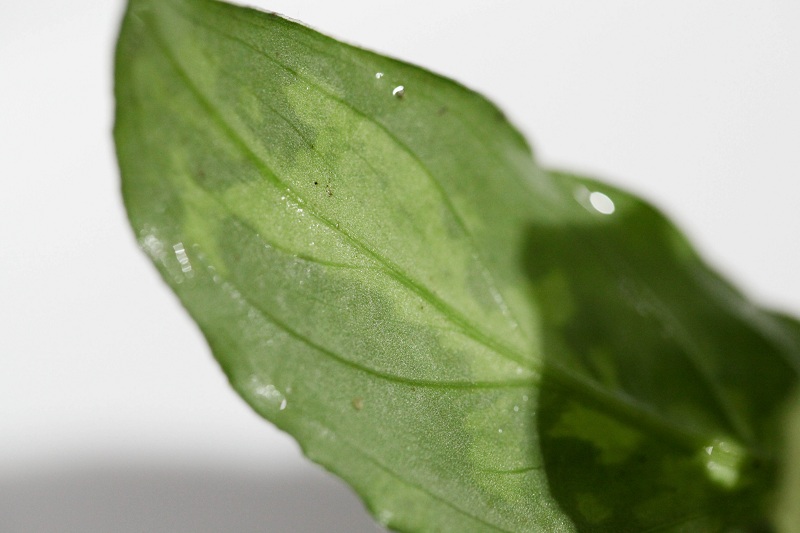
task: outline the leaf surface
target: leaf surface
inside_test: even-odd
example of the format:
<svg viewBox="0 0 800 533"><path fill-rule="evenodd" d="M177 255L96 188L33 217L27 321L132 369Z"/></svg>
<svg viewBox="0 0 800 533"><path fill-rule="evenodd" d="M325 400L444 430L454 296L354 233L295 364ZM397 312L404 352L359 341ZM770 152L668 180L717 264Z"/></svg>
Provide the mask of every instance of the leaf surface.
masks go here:
<svg viewBox="0 0 800 533"><path fill-rule="evenodd" d="M138 240L199 325L233 386L256 411L295 437L309 457L349 481L381 523L401 531L722 531L735 527L756 527L764 520L780 463L778 425L782 404L797 382L800 352L796 323L759 310L705 266L679 233L653 207L608 185L539 167L525 141L493 104L458 84L421 69L338 42L278 16L207 0L130 0L116 53L116 139L126 205Z"/></svg>

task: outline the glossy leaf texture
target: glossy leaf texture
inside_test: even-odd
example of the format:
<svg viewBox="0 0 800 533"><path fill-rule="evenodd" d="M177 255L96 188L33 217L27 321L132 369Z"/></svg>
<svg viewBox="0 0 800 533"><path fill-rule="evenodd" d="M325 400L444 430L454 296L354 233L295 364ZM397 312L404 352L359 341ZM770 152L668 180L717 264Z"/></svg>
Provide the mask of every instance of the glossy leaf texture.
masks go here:
<svg viewBox="0 0 800 533"><path fill-rule="evenodd" d="M138 240L199 325L233 386L256 411L296 438L308 456L351 483L380 522L398 531L682 531L756 531L767 526L781 467L781 413L797 382L800 365L800 330L796 322L758 309L708 268L681 236L652 206L613 187L539 166L525 141L496 107L465 87L425 70L341 43L278 16L207 0L130 0L116 53L116 140L126 206Z"/></svg>

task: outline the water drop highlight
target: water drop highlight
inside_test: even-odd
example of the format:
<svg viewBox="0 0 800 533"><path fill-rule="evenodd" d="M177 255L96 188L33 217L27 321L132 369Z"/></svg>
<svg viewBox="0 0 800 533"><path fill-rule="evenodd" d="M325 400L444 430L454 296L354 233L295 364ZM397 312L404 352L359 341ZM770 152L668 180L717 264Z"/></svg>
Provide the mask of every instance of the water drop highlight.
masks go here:
<svg viewBox="0 0 800 533"><path fill-rule="evenodd" d="M254 392L259 396L274 406L275 406L281 411L285 410L288 404L288 402L284 394L276 387L272 384L268 384L264 385L259 383L256 378L252 378L254 385Z"/></svg>
<svg viewBox="0 0 800 533"><path fill-rule="evenodd" d="M732 489L736 487L740 479L741 471L745 459L746 453L744 449L737 443L727 440L718 439L710 443L702 449L700 453L701 459L705 465L706 473L709 479L726 489Z"/></svg>
<svg viewBox="0 0 800 533"><path fill-rule="evenodd" d="M182 242L179 242L173 245L173 250L178 261L182 272L189 278L193 276L192 267L184 246Z"/></svg>
<svg viewBox="0 0 800 533"><path fill-rule="evenodd" d="M580 186L575 189L573 194L575 199L587 210L605 215L610 215L614 213L616 209L614 201L607 195L598 191L590 191L586 186Z"/></svg>
<svg viewBox="0 0 800 533"><path fill-rule="evenodd" d="M592 207L598 212L605 215L610 215L614 213L615 209L615 204L611 198L603 193L596 191L589 194L589 201Z"/></svg>

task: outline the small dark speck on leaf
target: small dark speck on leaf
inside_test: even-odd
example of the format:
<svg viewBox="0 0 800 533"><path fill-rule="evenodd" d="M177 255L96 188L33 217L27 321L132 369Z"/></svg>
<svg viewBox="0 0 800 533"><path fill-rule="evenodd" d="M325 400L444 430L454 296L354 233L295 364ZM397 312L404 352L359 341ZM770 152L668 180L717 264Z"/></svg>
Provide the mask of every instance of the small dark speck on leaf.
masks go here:
<svg viewBox="0 0 800 533"><path fill-rule="evenodd" d="M438 115L441 116L445 115L449 110L447 106L443 106L439 108L437 112Z"/></svg>
<svg viewBox="0 0 800 533"><path fill-rule="evenodd" d="M330 185L326 185L326 192L329 197L332 197L333 195L333 191Z"/></svg>
<svg viewBox="0 0 800 533"><path fill-rule="evenodd" d="M364 406L364 402L363 398L357 397L352 399L352 404L353 408L357 411L361 411L362 410Z"/></svg>
<svg viewBox="0 0 800 533"><path fill-rule="evenodd" d="M313 183L315 186L318 185L318 181L314 181Z"/></svg>

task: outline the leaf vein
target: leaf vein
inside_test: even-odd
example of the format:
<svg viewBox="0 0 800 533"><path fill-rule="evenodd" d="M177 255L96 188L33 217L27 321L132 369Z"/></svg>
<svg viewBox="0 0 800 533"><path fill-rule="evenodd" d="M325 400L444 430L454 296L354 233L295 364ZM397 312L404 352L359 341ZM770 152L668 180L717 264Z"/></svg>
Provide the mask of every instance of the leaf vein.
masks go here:
<svg viewBox="0 0 800 533"><path fill-rule="evenodd" d="M539 371L538 364L524 357L515 350L494 340L485 334L448 304L439 298L428 288L415 282L388 258L378 253L357 239L326 217L312 210L307 210L308 214L341 235L348 242L364 254L380 263L393 278L416 293L451 321L461 327L467 336L491 349L500 356L510 360L531 371ZM189 90L210 115L221 129L253 163L265 177L282 189L287 186L247 144L243 138L239 136L195 85L176 59L160 34L155 28L151 28L155 40L167 59ZM298 201L302 199L293 193L289 193Z"/></svg>

